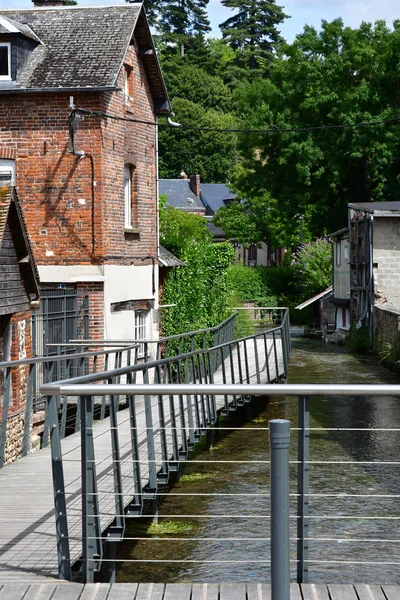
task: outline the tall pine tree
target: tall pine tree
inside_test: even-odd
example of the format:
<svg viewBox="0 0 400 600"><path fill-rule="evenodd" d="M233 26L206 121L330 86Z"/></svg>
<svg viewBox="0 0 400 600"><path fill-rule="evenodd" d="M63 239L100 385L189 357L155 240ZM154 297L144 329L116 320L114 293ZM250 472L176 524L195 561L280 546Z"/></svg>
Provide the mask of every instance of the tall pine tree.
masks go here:
<svg viewBox="0 0 400 600"><path fill-rule="evenodd" d="M221 0L224 6L238 10L235 14L219 26L226 41L238 54L238 66L251 70L260 69L265 70L272 59L277 46L284 41L277 27L288 17L280 6L276 5L275 0Z"/></svg>
<svg viewBox="0 0 400 600"><path fill-rule="evenodd" d="M173 48L178 48L182 57L188 46L195 40L200 39L211 30L206 8L209 0L162 0L158 3L159 7L159 18L157 27L161 34L163 42L169 45Z"/></svg>

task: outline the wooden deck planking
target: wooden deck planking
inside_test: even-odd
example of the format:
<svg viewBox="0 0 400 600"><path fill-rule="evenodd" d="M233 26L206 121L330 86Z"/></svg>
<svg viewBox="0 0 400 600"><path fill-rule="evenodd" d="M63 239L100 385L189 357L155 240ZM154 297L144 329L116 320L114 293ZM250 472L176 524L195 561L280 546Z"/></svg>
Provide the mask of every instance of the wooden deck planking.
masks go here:
<svg viewBox="0 0 400 600"><path fill-rule="evenodd" d="M377 585L368 585L364 584L362 585L356 585L355 587L358 596L358 600L387 600L386 596L383 592L381 587ZM398 595L396 599L400 598L400 588L396 587ZM386 585L385 588L386 591Z"/></svg>
<svg viewBox="0 0 400 600"><path fill-rule="evenodd" d="M86 585L66 582L58 584L51 583L31 584L16 582L0 586L0 600L271 600L271 586L267 584L223 584L147 584L125 583L109 584L90 584ZM356 585L332 585L310 584L300 586L296 584L291 584L290 600L320 600L324 598L331 600L363 600L367 598L371 600L400 600L400 586ZM364 596L365 591L369 596Z"/></svg>
<svg viewBox="0 0 400 600"><path fill-rule="evenodd" d="M53 489L50 448L45 448L0 470L0 581L11 579L57 577L57 553L55 531ZM62 441L63 460L68 510L68 520L72 563L81 555L81 536L80 433L69 436ZM111 457L112 453L109 418L95 423L94 429L99 498L102 515L102 525L103 531L113 520L115 502L113 493L114 485ZM125 506L133 494L133 469L132 465L129 411L125 410L118 412L118 416ZM144 398L137 395L135 402L136 409L142 484L147 483L149 472L146 445L146 424ZM153 427L155 436L157 470L162 466L158 399L152 398ZM278 373L276 373L275 358L270 365L270 379L279 378L283 373L283 361L279 339L276 343L279 352ZM258 347L260 359L261 381L266 383L267 377L264 342L258 339ZM247 354L250 374L255 369L254 344L250 344ZM163 402L166 421L171 424L170 399L164 396ZM242 347L239 351L242 365L243 381L246 381L245 354ZM214 375L214 383L222 383L222 364ZM188 398L184 396L186 431L188 436ZM183 431L178 417L176 423L179 445L182 439ZM238 354L234 349L235 380L238 381ZM218 411L225 406L225 399L221 394L216 400ZM167 436L169 453L172 457L172 434ZM230 367L226 366L227 383L232 381ZM273 351L272 340L268 340L268 353L271 358ZM195 425L194 399L193 395L190 399ZM178 410L178 396L174 400L176 414ZM255 384L256 375L249 379Z"/></svg>

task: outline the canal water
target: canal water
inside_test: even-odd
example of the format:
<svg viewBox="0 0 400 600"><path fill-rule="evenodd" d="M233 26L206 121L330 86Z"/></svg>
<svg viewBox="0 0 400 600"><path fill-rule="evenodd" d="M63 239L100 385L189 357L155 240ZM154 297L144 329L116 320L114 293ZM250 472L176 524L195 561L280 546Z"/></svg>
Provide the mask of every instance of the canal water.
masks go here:
<svg viewBox="0 0 400 600"><path fill-rule="evenodd" d="M118 559L122 560L117 573L117 581L160 582L269 582L269 479L268 420L275 418L288 418L294 429L297 423L297 402L295 398L271 397L255 401L252 415L244 411L222 420L212 449L207 450L204 444L197 447L181 478L160 503L158 522L154 523L132 520L126 533L128 539L119 545ZM400 427L400 401L390 397L380 398L368 397L350 398L340 397L311 398L310 460L321 464L310 464L310 505L309 580L315 583L373 583L400 584L400 431L387 431ZM323 344L317 340L295 339L293 343L288 383L399 383L399 376L383 367L375 357L353 357L343 347ZM292 579L296 578L296 541L291 541ZM296 461L297 439L295 430L291 434L291 458ZM295 494L297 464L291 464L291 492ZM398 461L399 465L367 464L375 461ZM296 518L291 518L291 537L296 538ZM291 515L296 515L296 497L291 497ZM325 464L321 461L333 461L337 464ZM140 542L131 538L144 538Z"/></svg>

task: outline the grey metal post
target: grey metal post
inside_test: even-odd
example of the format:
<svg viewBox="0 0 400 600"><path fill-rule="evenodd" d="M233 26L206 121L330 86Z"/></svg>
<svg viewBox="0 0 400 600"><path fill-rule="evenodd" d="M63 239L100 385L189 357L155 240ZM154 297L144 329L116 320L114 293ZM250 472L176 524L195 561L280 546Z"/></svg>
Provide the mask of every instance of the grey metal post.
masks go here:
<svg viewBox="0 0 400 600"><path fill-rule="evenodd" d="M29 365L29 369L28 384L25 409L24 425L24 429L22 449L22 456L27 456L29 451L31 430L32 409L33 405L33 400L34 380L36 376L36 364L34 363Z"/></svg>
<svg viewBox="0 0 400 600"><path fill-rule="evenodd" d="M82 404L81 411L81 472L82 494L82 575L83 583L94 583L94 572L99 569L101 558L101 534L100 517L98 501L96 468L93 438L93 418L94 404L93 397L89 396L81 396L78 403Z"/></svg>
<svg viewBox="0 0 400 600"><path fill-rule="evenodd" d="M289 455L290 433L290 421L277 419L269 421L269 430L271 454L271 557L271 600L290 600L290 562L289 515Z"/></svg>
<svg viewBox="0 0 400 600"><path fill-rule="evenodd" d="M5 455L5 451L7 435L7 430L8 410L10 405L11 399L11 387L12 371L10 367L7 367L5 371L4 390L3 396L2 417L1 425L0 430L0 468L4 467Z"/></svg>
<svg viewBox="0 0 400 600"><path fill-rule="evenodd" d="M57 399L54 395L47 398L47 412L50 424L50 437L52 468L54 499L57 543L58 565L59 579L62 579L71 581L72 577L71 573L70 554L66 501L61 445L58 421Z"/></svg>
<svg viewBox="0 0 400 600"><path fill-rule="evenodd" d="M297 539L297 583L308 583L308 526L309 476L309 397L305 396L299 396L298 401L298 460L297 491L298 495L297 502Z"/></svg>

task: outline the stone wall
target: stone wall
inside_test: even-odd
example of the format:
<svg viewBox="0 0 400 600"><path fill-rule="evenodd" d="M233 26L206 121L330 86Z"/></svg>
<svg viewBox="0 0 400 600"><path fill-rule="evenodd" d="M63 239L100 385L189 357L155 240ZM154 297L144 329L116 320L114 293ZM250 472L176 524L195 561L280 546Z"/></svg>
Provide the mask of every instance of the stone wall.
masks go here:
<svg viewBox="0 0 400 600"><path fill-rule="evenodd" d="M400 310L388 305L384 305L380 306L375 306L375 348L377 352L381 352L386 348L386 344L389 344L394 350L400 348Z"/></svg>

